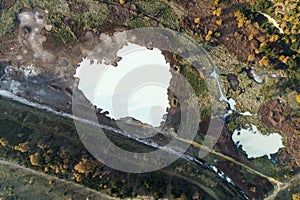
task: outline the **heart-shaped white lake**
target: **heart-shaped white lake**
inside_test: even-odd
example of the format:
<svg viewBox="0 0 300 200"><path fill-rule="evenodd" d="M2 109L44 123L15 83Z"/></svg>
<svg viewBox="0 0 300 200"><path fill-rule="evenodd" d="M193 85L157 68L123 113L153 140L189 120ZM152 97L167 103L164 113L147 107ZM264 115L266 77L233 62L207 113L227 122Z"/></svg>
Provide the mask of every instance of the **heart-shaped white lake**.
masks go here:
<svg viewBox="0 0 300 200"><path fill-rule="evenodd" d="M167 93L171 78L170 67L159 49L150 50L145 47L133 43L123 46L116 54L123 59L118 62L116 67L95 61L91 65L91 60L87 59L83 59L76 71L75 77L79 78L79 83L78 87L89 101L97 107L109 112L108 116L114 119L118 119L130 117L158 128L164 120L164 117L167 113L167 109L169 106L168 94Z"/></svg>

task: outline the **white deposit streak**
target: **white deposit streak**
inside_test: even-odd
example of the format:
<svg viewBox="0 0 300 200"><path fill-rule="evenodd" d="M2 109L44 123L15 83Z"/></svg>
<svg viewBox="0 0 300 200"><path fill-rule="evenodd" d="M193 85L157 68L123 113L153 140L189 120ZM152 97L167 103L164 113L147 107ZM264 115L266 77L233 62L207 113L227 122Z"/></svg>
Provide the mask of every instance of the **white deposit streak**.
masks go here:
<svg viewBox="0 0 300 200"><path fill-rule="evenodd" d="M229 106L230 110L227 111L224 115L225 118L233 113L233 111L235 111L241 115L244 116L256 116L256 114L254 114L254 115L247 111L242 113L238 111L235 107L236 103L234 99L232 98L227 99L223 93L222 90L221 85L219 80L218 75L216 72L216 69L214 69L212 73L211 72L210 77L214 78L216 80L218 88L220 95L219 101L223 101L227 103Z"/></svg>
<svg viewBox="0 0 300 200"><path fill-rule="evenodd" d="M260 12L258 12L268 19L268 21L274 25L280 32L282 35L284 33L283 29L280 27L276 20L267 14Z"/></svg>
<svg viewBox="0 0 300 200"><path fill-rule="evenodd" d="M220 170L215 170L217 169L214 165L209 165L189 155L175 151L174 149L169 148L165 146L161 147L157 143L151 142L147 142L143 140L130 135L122 131L109 126L92 122L91 121L80 118L73 115L62 112L58 112L47 106L32 102L31 102L24 98L18 96L12 93L5 90L0 90L0 96L7 98L19 103L35 108L40 110L44 110L55 115L71 119L94 126L102 128L106 130L114 132L141 143L146 145L149 146L163 150L171 154L172 154L176 155L185 160L189 162L193 162L197 163L203 167L208 169L217 173L219 177L236 187L236 186L233 181ZM244 197L247 198L247 196Z"/></svg>

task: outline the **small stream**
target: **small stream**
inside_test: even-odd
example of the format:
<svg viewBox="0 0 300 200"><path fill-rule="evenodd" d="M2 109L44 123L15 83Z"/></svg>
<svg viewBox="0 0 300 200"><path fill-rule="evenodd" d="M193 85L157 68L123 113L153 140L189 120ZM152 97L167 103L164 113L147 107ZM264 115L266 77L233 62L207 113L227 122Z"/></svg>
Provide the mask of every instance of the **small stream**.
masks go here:
<svg viewBox="0 0 300 200"><path fill-rule="evenodd" d="M23 104L29 106L42 110L44 110L55 115L60 116L74 120L84 123L89 124L96 127L100 127L102 129L116 133L128 139L130 139L153 148L161 150L177 156L182 159L188 162L193 163L202 167L212 172L222 179L231 190L236 192L245 199L249 199L245 194L245 193L238 188L233 181L233 180L226 175L214 165L210 165L204 161L185 153L181 153L169 147L161 146L157 143L153 142L149 142L134 136L123 131L107 125L97 123L84 119L78 117L73 115L55 110L48 106L33 102L29 101L26 99L18 96L12 93L5 90L0 90L0 96L2 96ZM210 76L214 78L218 86L219 91L220 95L220 101L224 101L229 105L229 109L227 111L224 116L228 115L233 112L237 112L242 115L251 116L253 115L250 112L240 113L235 107L236 102L231 98L227 99L223 93L221 87L219 79L215 68Z"/></svg>
<svg viewBox="0 0 300 200"><path fill-rule="evenodd" d="M142 139L138 138L118 129L103 124L92 122L88 120L77 117L73 115L62 112L57 111L47 106L32 102L29 101L12 93L5 90L0 90L0 96L7 98L19 103L32 107L37 109L46 111L55 115L67 118L85 123L97 127L99 127L108 131L111 131L120 135L128 139L131 139L147 146L162 150L169 153L177 156L183 159L188 162L194 163L218 175L228 186L232 190L240 194L245 199L249 199L245 193L238 188L234 183L232 179L225 175L222 171L218 169L214 166L207 163L190 155L184 153L180 153L170 148L166 147L162 147L158 144L153 142L148 142Z"/></svg>
<svg viewBox="0 0 300 200"><path fill-rule="evenodd" d="M240 130L236 129L233 133L231 138L237 147L241 146L246 153L248 158L254 158L261 157L267 155L268 158L271 159L271 154L278 153L279 149L284 147L281 135L277 133L270 133L266 135L262 134L255 125L251 124L251 128L243 128ZM223 93L221 87L220 81L215 69L209 76L215 79L219 90L220 96L219 100L228 103L228 108L226 112L223 116L225 118L229 116L235 112L242 116L252 116L256 118L259 116L257 114L253 114L247 111L245 112L239 112L235 107L236 103L234 99L232 98L227 99ZM277 76L274 74L268 74L261 72L257 73L255 69L250 69L253 76L257 78L256 82L263 83L264 77L269 76L274 78Z"/></svg>
<svg viewBox="0 0 300 200"><path fill-rule="evenodd" d="M229 106L225 114L223 115L224 117L225 118L232 114L233 112L237 112L239 115L246 116L252 116L257 117L257 114L252 114L248 111L244 112L240 112L235 108L236 102L233 98L229 98L227 99L223 93L222 90L218 74L217 73L215 68L212 73L211 72L210 77L214 78L216 81L220 95L219 101L224 102L226 102L228 105Z"/></svg>

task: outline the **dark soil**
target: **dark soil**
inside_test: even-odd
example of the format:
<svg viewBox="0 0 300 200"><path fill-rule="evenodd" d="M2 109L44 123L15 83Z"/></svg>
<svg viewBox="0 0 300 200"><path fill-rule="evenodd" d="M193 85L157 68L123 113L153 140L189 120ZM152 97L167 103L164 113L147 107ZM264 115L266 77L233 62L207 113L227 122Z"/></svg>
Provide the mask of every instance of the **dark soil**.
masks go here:
<svg viewBox="0 0 300 200"><path fill-rule="evenodd" d="M280 104L278 100L272 100L264 104L263 104L259 110L259 115L262 116L261 120L267 127L273 129L278 130L284 135L285 143L285 148L280 152L279 157L281 164L289 166L291 168L296 168L300 166L300 135L296 134L295 130L300 130L300 118L293 117L293 112L291 108L287 105L283 103Z"/></svg>

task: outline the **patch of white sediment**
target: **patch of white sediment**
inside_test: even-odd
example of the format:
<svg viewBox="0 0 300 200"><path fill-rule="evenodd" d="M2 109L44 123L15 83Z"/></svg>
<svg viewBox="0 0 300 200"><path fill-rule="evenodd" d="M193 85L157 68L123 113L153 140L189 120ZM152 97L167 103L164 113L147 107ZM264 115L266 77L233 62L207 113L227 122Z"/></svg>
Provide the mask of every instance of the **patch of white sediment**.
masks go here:
<svg viewBox="0 0 300 200"><path fill-rule="evenodd" d="M259 131L255 125L251 124L251 128L244 128L240 130L236 130L233 132L232 139L237 146L242 146L242 148L246 153L248 158L254 158L261 157L267 155L270 160L271 158L271 154L274 154L278 152L280 148L284 147L281 134L275 133L270 133L266 135L264 135Z"/></svg>
<svg viewBox="0 0 300 200"><path fill-rule="evenodd" d="M219 101L223 101L227 103L229 106L229 110L224 114L224 118L228 117L230 115L234 112L236 112L243 116L256 116L256 114L252 114L248 111L244 112L240 112L235 108L236 104L236 101L232 98L227 99L223 93L222 90L220 82L218 75L216 71L216 69L214 69L212 73L211 72L210 77L214 78L216 81L220 95Z"/></svg>
<svg viewBox="0 0 300 200"><path fill-rule="evenodd" d="M260 12L260 14L261 14L268 19L268 21L274 25L280 32L282 35L284 33L283 29L280 27L276 20L267 14Z"/></svg>
<svg viewBox="0 0 300 200"><path fill-rule="evenodd" d="M116 120L122 118L131 117L144 123L157 127L164 121L164 117L167 113L167 108L169 107L169 103L167 91L170 83L171 78L170 67L159 49L155 48L151 51L145 47L133 43L129 43L117 52L117 56L122 58L118 63L117 67L110 65L104 64L104 62L98 62L95 60L92 64L90 59L83 59L74 76L80 79L78 87L90 102L100 108L109 112L108 116Z"/></svg>

